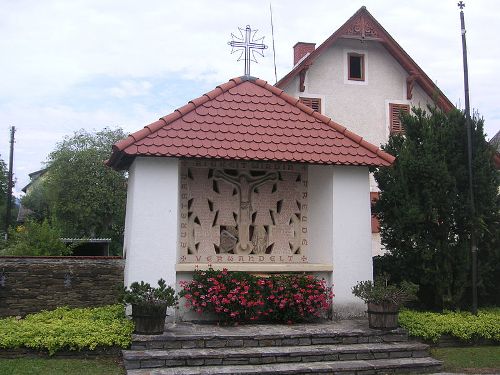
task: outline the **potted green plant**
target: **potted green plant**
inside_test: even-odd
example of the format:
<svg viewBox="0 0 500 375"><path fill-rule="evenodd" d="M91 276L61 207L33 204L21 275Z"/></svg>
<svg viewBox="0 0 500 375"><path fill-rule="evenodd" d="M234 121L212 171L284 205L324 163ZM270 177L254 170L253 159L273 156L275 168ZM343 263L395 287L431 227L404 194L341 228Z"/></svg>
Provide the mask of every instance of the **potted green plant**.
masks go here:
<svg viewBox="0 0 500 375"><path fill-rule="evenodd" d="M358 282L352 289L352 293L367 303L368 307L368 316L370 328L385 329L393 329L398 327L398 315L400 307L406 302L416 299L416 295L419 289L418 285L410 282L404 281L398 285L394 284L389 284L389 278L386 274L376 278L373 283L371 280Z"/></svg>
<svg viewBox="0 0 500 375"><path fill-rule="evenodd" d="M129 288L125 287L123 293L123 301L132 305L132 318L135 324L135 328L134 332L140 334L159 334L163 333L167 308L177 306L178 301L178 297L175 291L171 286L167 286L165 280L161 279L158 282L158 287L153 287L148 283L142 281L132 283Z"/></svg>

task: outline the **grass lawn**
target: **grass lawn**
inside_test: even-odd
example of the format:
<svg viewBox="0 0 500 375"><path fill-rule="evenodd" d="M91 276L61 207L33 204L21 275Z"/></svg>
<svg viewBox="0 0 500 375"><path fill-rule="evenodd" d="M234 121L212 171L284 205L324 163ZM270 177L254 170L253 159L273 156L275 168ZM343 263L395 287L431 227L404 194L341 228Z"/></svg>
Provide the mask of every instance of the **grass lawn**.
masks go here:
<svg viewBox="0 0 500 375"><path fill-rule="evenodd" d="M496 373L500 371L500 346L478 346L476 347L440 348L433 348L431 351L431 355L435 358L444 361L444 369L450 371L462 371L476 374L485 373Z"/></svg>
<svg viewBox="0 0 500 375"><path fill-rule="evenodd" d="M110 375L121 375L125 374L125 370L117 360L109 359L61 359L57 358L43 359L21 358L15 359L0 359L0 374L19 375Z"/></svg>

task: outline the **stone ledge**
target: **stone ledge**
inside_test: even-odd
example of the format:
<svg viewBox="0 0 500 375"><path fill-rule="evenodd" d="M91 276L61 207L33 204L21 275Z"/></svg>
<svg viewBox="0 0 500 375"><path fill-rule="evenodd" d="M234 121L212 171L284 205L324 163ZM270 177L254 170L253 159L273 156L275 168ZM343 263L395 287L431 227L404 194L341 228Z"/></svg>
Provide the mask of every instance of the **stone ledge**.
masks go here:
<svg viewBox="0 0 500 375"><path fill-rule="evenodd" d="M150 369L128 369L127 375L150 375L154 373L156 375L187 375L204 374L208 375L223 374L303 374L307 373L312 374L372 374L386 372L392 373L406 372L423 373L437 370L441 368L441 362L430 358L406 358L402 359L366 360L331 362L311 362L307 363L301 362L294 363L264 364L247 365L188 367L164 368L158 368L153 371Z"/></svg>
<svg viewBox="0 0 500 375"><path fill-rule="evenodd" d="M218 263L210 264L184 263L178 263L176 266L176 272L180 273L185 272L192 272L195 270L207 270L211 267L215 270L227 269L231 271L241 271L261 273L274 272L286 273L287 272L333 272L333 264L311 263L288 263L284 264L282 263L278 264L266 263Z"/></svg>

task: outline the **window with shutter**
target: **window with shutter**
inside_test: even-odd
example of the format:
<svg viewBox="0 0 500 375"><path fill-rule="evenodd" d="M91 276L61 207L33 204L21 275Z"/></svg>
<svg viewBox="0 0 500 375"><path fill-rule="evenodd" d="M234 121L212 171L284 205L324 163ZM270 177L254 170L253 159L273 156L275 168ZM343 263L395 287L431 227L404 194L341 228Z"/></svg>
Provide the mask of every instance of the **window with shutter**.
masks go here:
<svg viewBox="0 0 500 375"><path fill-rule="evenodd" d="M303 104L307 106L320 113L321 113L321 99L317 98L301 97L299 97L299 101Z"/></svg>
<svg viewBox="0 0 500 375"><path fill-rule="evenodd" d="M403 133L403 129L400 118L401 113L409 113L410 109L410 106L406 104L399 104L389 103L390 121L390 134Z"/></svg>

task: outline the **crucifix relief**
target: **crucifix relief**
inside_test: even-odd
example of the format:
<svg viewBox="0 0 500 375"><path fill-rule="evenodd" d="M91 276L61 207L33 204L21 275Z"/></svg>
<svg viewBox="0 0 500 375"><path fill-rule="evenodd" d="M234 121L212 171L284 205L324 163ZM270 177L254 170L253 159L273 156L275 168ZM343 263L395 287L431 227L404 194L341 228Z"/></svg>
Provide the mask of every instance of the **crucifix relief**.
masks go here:
<svg viewBox="0 0 500 375"><path fill-rule="evenodd" d="M307 263L307 166L286 163L219 161L208 160L206 161L182 161L180 195L179 261L183 263L234 263L238 262L281 263Z"/></svg>
<svg viewBox="0 0 500 375"><path fill-rule="evenodd" d="M236 187L238 191L240 200L238 230L238 235L239 241L235 247L235 254L250 254L253 249L253 245L250 239L250 230L252 209L251 204L253 190L270 181L276 181L278 177L277 173L273 172L268 172L262 176L257 177L253 177L246 173L242 173L238 176L232 176L221 170L217 170L214 174L214 180L222 180Z"/></svg>

